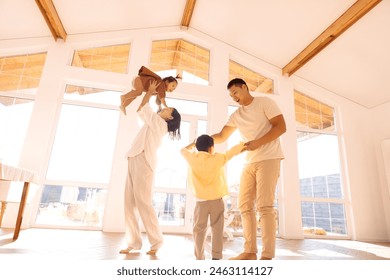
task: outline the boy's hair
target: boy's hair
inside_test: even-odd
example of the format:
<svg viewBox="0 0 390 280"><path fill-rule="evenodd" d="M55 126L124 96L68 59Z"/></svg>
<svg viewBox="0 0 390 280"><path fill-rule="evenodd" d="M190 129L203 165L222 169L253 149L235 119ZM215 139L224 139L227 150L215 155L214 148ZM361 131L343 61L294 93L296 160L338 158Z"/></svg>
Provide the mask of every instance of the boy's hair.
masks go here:
<svg viewBox="0 0 390 280"><path fill-rule="evenodd" d="M243 85L247 86L246 82L243 79L239 78L234 78L236 79L232 79L229 83L228 82L227 89L229 89L233 86L239 86L241 87Z"/></svg>
<svg viewBox="0 0 390 280"><path fill-rule="evenodd" d="M173 119L167 121L169 136L172 140L174 139L178 139L178 141L181 137L180 133L181 117L180 113L174 108L173 107L172 115Z"/></svg>
<svg viewBox="0 0 390 280"><path fill-rule="evenodd" d="M198 151L200 151L209 152L209 148L214 146L214 139L210 136L205 134L200 136L199 136L196 141L196 147Z"/></svg>

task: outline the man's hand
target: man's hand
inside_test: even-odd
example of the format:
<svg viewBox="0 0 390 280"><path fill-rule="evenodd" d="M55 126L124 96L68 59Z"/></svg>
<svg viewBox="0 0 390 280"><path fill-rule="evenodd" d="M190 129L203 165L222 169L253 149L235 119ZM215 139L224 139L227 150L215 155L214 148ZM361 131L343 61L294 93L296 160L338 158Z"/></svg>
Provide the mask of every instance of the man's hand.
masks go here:
<svg viewBox="0 0 390 280"><path fill-rule="evenodd" d="M242 150L247 151L251 151L255 150L260 147L259 146L258 142L255 140L251 140L253 141L249 141L244 144L244 149Z"/></svg>

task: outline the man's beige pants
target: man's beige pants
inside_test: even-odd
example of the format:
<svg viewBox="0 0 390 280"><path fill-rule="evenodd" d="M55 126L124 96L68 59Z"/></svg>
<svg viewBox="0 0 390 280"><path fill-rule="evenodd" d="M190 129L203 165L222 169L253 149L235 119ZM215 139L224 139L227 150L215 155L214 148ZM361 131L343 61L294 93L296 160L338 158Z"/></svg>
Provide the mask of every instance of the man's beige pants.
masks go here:
<svg viewBox="0 0 390 280"><path fill-rule="evenodd" d="M257 253L257 228L256 211L260 213L260 225L262 232L262 250L261 257L274 258L275 254L276 232L276 218L274 206L275 191L280 171L280 159L273 159L249 164L244 167L241 175L239 193L239 202L238 207L241 213L244 239L244 252L249 253Z"/></svg>
<svg viewBox="0 0 390 280"><path fill-rule="evenodd" d="M158 219L152 204L152 196L153 172L146 160L143 152L135 157L128 158L128 172L125 189L124 199L125 219L126 239L128 243L128 248L137 249L141 249L142 245L142 239L139 224L139 218L140 216L146 232L147 236L151 246L150 250L156 250L160 248L163 242L163 235L159 226Z"/></svg>

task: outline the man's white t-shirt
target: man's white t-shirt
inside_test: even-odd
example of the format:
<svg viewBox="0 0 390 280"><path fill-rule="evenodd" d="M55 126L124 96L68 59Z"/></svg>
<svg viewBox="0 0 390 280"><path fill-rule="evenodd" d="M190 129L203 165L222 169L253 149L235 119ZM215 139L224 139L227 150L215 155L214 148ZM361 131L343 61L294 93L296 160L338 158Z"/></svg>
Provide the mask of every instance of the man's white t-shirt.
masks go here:
<svg viewBox="0 0 390 280"><path fill-rule="evenodd" d="M269 121L269 120L277 116L282 114L280 110L274 101L267 97L254 97L253 101L249 105L240 107L233 113L231 115L226 125L228 126L237 127L244 142L246 142L260 138L268 132L273 127ZM247 163L252 163L272 159L283 159L284 155L281 147L279 137L253 151L248 151L246 158Z"/></svg>
<svg viewBox="0 0 390 280"><path fill-rule="evenodd" d="M146 159L152 170L154 170L156 165L157 159L157 150L161 143L163 137L168 131L167 122L156 113L152 109L149 104L145 104L137 113L144 123L142 127L135 138L130 149L127 154L128 158L134 157L138 155L144 151Z"/></svg>

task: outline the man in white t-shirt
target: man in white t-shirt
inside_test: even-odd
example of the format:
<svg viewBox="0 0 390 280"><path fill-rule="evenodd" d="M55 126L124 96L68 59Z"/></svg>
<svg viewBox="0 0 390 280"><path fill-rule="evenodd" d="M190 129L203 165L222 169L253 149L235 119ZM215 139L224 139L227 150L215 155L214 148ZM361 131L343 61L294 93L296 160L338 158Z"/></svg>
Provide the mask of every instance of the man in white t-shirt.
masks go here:
<svg viewBox="0 0 390 280"><path fill-rule="evenodd" d="M142 246L142 239L138 221L140 216L143 223L151 247L147 254L154 256L163 243L163 235L160 229L157 216L152 205L152 187L155 167L156 165L156 154L163 137L168 133L171 139L180 138L180 129L181 117L179 113L175 108L167 107L156 113L152 110L149 104L150 97L155 93L158 83L153 80L142 101L137 112L138 116L143 120L144 124L135 138L130 149L127 154L128 162L128 170L124 196L125 206L125 224L127 247L119 252L122 254L127 254L136 250L140 250Z"/></svg>
<svg viewBox="0 0 390 280"><path fill-rule="evenodd" d="M279 108L272 99L265 97L252 97L244 80L236 78L230 81L227 85L231 98L241 106L230 116L226 124L219 133L212 135L216 143L221 143L228 139L237 128L245 144L244 150L247 150L246 162L241 175L239 191L239 203L238 207L241 213L244 239L244 252L230 259L239 260L252 260L257 259L257 228L256 211L260 213L260 226L262 230L262 251L260 259L269 260L275 257L276 229L276 221L274 205L274 197L276 186L280 171L280 162L284 157L279 138L286 130L284 118Z"/></svg>

